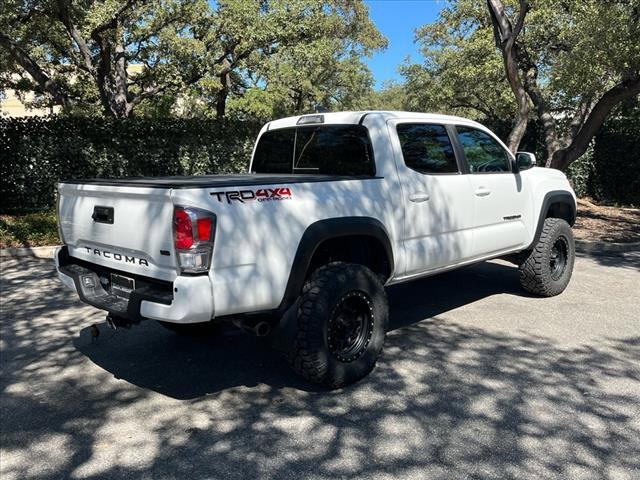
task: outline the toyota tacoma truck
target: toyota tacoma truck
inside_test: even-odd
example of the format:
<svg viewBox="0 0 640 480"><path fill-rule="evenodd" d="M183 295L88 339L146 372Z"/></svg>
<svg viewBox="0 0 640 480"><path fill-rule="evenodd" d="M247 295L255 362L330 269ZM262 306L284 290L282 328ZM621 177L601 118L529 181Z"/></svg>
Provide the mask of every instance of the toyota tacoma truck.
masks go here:
<svg viewBox="0 0 640 480"><path fill-rule="evenodd" d="M296 372L308 380L332 389L360 380L373 369L383 347L389 315L385 287L498 257L508 258L518 265L521 285L528 293L547 297L562 293L571 278L575 254L572 226L576 216L576 197L565 175L557 170L536 167L535 155L521 151L514 156L493 132L480 124L460 117L418 113L369 111L311 114L270 121L259 133L247 174L64 181L58 185L58 213L62 246L55 255L60 281L76 291L81 300L107 312L110 325L126 325L152 319L177 332L195 332L230 321L259 335L274 336Z"/></svg>

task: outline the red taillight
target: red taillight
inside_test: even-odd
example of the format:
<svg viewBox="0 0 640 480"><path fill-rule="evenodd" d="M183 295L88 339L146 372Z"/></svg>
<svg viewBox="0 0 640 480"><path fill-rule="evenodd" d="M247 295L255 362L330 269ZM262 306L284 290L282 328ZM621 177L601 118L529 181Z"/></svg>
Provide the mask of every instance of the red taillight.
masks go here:
<svg viewBox="0 0 640 480"><path fill-rule="evenodd" d="M213 222L213 218L198 218L197 223L198 241L208 241L212 240Z"/></svg>
<svg viewBox="0 0 640 480"><path fill-rule="evenodd" d="M194 243L192 222L188 212L182 209L175 209L174 214L174 221L175 249L188 249L192 247Z"/></svg>
<svg viewBox="0 0 640 480"><path fill-rule="evenodd" d="M213 251L213 244L215 233L215 214L205 210L194 208L174 207L174 244L180 272L192 274L197 273L206 273L210 267Z"/></svg>

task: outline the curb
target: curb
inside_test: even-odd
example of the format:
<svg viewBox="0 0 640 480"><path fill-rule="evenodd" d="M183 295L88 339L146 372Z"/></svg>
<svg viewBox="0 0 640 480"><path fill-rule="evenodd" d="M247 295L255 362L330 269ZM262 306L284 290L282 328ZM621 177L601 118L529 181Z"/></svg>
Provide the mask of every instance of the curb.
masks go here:
<svg viewBox="0 0 640 480"><path fill-rule="evenodd" d="M624 253L637 251L640 252L640 242L626 243L615 243L597 242L581 240L575 240L576 252L591 254ZM20 258L27 257L47 259L53 258L55 250L59 246L45 246L41 247L11 248L0 249L0 258Z"/></svg>
<svg viewBox="0 0 640 480"><path fill-rule="evenodd" d="M0 258L21 258L26 257L46 259L52 259L54 255L55 250L59 246L45 246L41 247L10 248L0 249Z"/></svg>
<svg viewBox="0 0 640 480"><path fill-rule="evenodd" d="M582 240L576 240L575 243L576 251L581 253L592 254L624 253L640 251L640 242L624 243L616 243L598 242Z"/></svg>

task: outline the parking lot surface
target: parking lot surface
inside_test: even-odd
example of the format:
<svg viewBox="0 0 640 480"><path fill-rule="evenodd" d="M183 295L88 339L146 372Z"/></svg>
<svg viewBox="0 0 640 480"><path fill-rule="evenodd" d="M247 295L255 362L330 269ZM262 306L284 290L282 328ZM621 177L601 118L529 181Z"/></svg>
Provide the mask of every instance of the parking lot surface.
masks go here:
<svg viewBox="0 0 640 480"><path fill-rule="evenodd" d="M338 391L325 392L296 378L282 357L258 339L231 330L221 337L185 339L149 321L128 330L109 330L104 321L104 313L84 305L57 280L50 260L2 261L1 314L1 443L0 476L3 480L129 478L180 479L355 479L452 478L639 479L640 473L640 258L636 253L622 256L577 258L573 281L563 295L548 299L528 297L519 287L516 268L504 262L491 262L390 288L391 326L383 356L372 374L359 383ZM94 341L89 330L95 323L101 332Z"/></svg>

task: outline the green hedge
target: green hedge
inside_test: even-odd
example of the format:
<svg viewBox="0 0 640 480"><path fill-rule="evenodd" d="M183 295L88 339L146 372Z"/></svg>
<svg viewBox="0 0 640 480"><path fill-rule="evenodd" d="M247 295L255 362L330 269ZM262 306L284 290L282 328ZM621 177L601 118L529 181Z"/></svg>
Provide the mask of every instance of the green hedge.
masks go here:
<svg viewBox="0 0 640 480"><path fill-rule="evenodd" d="M23 213L51 208L55 202L54 186L58 180L97 177L150 176L236 172L246 169L252 146L261 124L234 120L170 119L136 119L120 120L96 118L48 117L19 119L0 118L0 213ZM610 203L640 205L640 107L633 107L612 117L599 132L589 153L573 164L569 172L579 195ZM536 132L523 141L530 150L537 151Z"/></svg>
<svg viewBox="0 0 640 480"><path fill-rule="evenodd" d="M592 144L584 155L574 162L568 169L567 175L570 179L576 194L579 198L587 197L596 198L593 194L595 177L593 151L593 141Z"/></svg>
<svg viewBox="0 0 640 480"><path fill-rule="evenodd" d="M633 117L614 118L606 123L606 128L602 129L596 136L593 157L593 172L591 180L591 196L597 200L640 206L640 114Z"/></svg>
<svg viewBox="0 0 640 480"><path fill-rule="evenodd" d="M255 137L261 126L254 122L184 119L133 119L121 120L93 118L52 117L46 118L0 119L0 213L11 213L35 211L49 208L55 204L54 186L59 180L79 178L104 177L181 175L236 172L246 169Z"/></svg>
<svg viewBox="0 0 640 480"><path fill-rule="evenodd" d="M636 103L619 108L605 123L595 137L589 150L571 166L568 173L573 182L577 194L582 197L587 196L601 203L640 206L640 103Z"/></svg>
<svg viewBox="0 0 640 480"><path fill-rule="evenodd" d="M571 165L568 174L573 182L577 195L581 197L589 197L601 203L640 206L640 119L619 118L608 121L604 128L597 134L590 148L585 155Z"/></svg>

